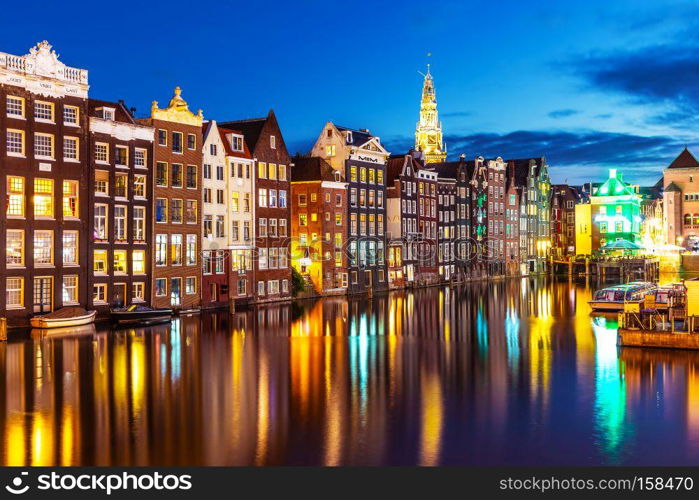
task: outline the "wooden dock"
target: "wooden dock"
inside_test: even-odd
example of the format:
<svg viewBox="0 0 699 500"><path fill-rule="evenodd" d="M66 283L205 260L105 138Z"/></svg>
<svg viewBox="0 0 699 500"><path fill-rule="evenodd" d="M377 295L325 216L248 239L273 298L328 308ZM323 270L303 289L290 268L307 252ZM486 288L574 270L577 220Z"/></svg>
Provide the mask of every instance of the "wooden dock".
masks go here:
<svg viewBox="0 0 699 500"><path fill-rule="evenodd" d="M559 274L575 276L596 276L601 279L614 278L618 279L622 282L635 281L654 281L658 278L660 266L658 258L621 258L607 260L595 259L573 260L551 260L551 267L554 274Z"/></svg>

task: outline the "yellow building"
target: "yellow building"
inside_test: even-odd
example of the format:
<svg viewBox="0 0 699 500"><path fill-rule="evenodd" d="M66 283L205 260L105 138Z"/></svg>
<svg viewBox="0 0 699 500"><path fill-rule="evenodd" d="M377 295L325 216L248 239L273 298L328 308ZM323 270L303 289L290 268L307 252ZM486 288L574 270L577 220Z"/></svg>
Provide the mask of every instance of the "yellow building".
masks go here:
<svg viewBox="0 0 699 500"><path fill-rule="evenodd" d="M590 255L592 252L592 205L589 203L575 205L575 230L576 254L581 255Z"/></svg>
<svg viewBox="0 0 699 500"><path fill-rule="evenodd" d="M428 65L423 84L420 113L420 117L416 127L415 138L415 149L423 152L426 163L433 163L444 162L446 158L446 148L443 142L443 137L441 124L438 118L437 104L433 78L430 73Z"/></svg>

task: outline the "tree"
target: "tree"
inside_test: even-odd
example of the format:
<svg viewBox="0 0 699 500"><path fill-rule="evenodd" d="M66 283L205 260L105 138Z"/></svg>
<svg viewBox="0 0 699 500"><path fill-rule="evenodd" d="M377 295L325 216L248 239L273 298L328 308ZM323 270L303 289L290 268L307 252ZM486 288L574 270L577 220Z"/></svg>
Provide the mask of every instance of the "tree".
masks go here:
<svg viewBox="0 0 699 500"><path fill-rule="evenodd" d="M303 277L296 269L292 267L292 294L294 297L305 290L305 281Z"/></svg>

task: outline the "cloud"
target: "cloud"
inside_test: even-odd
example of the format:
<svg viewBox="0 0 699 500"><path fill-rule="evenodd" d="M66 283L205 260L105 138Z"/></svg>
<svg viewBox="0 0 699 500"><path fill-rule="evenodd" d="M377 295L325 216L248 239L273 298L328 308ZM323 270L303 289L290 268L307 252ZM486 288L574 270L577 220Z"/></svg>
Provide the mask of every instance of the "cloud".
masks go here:
<svg viewBox="0 0 699 500"><path fill-rule="evenodd" d="M572 109L562 109L558 110L554 110L548 113L548 117L555 119L563 118L575 115L580 113L580 111Z"/></svg>
<svg viewBox="0 0 699 500"><path fill-rule="evenodd" d="M564 131L515 131L507 133L480 133L465 135L449 135L445 137L450 159L457 159L462 152L469 158L479 156L490 157L517 158L546 156L554 181L584 182L606 178L606 168L617 167L627 171L626 178L635 182L655 183L663 170L682 149L685 144L682 140L663 135L641 136L627 133L596 131L592 130ZM413 145L409 138L396 138L387 142L389 151L399 153L407 150Z"/></svg>
<svg viewBox="0 0 699 500"><path fill-rule="evenodd" d="M471 116L472 114L471 112L467 111L451 111L453 112L448 112L440 113L440 116L444 118L465 117Z"/></svg>

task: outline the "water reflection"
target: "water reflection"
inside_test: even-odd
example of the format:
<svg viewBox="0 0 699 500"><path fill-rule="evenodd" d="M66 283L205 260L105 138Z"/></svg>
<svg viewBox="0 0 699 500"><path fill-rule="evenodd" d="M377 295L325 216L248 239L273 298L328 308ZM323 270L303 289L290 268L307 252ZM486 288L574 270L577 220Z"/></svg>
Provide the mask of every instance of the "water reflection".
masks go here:
<svg viewBox="0 0 699 500"><path fill-rule="evenodd" d="M339 298L263 307L231 316L226 313L181 317L169 324L73 337L16 339L0 346L2 460L5 465L151 465L218 464L223 465L342 464L691 464L699 458L699 353L616 348L616 323L613 317L590 316L591 284L566 280L518 279L454 288L423 289L367 298Z"/></svg>

